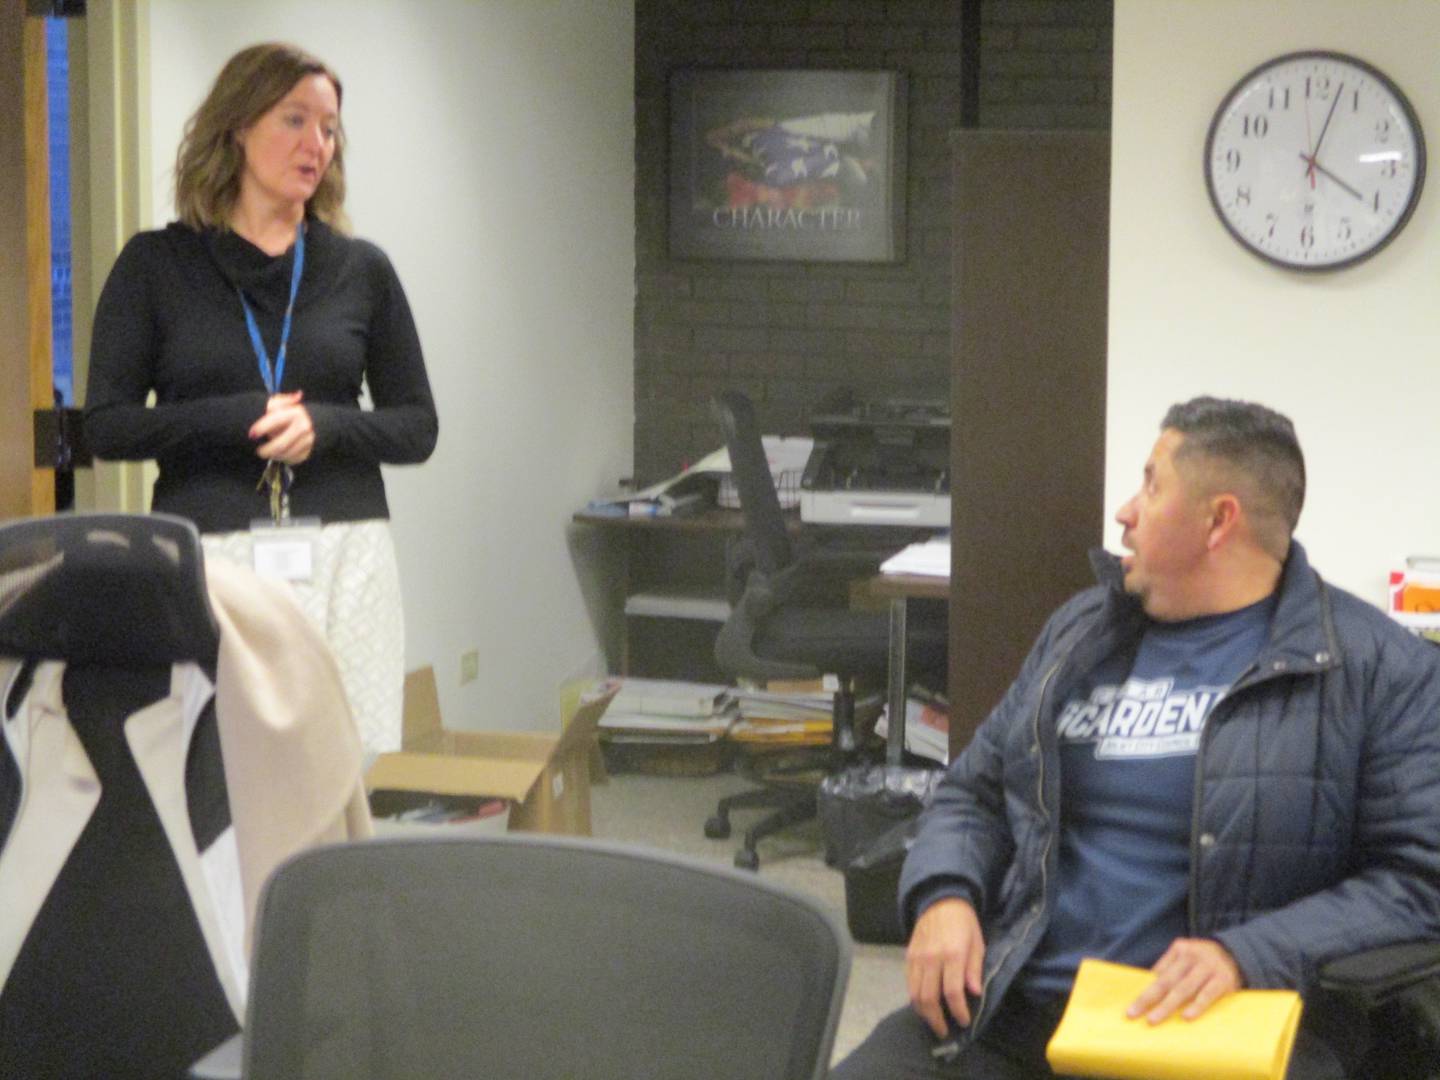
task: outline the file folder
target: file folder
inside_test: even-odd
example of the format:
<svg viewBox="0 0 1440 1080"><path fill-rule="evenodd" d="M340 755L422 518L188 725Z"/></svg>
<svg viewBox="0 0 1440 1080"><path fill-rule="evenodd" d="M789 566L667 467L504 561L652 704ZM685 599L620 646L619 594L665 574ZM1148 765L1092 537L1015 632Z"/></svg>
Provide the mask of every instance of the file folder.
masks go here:
<svg viewBox="0 0 1440 1080"><path fill-rule="evenodd" d="M1241 990L1220 999L1194 1021L1175 1014L1156 1026L1142 1018L1128 1019L1126 1009L1154 979L1148 970L1091 959L1083 960L1061 1021L1047 1048L1047 1060L1058 1074L1126 1080L1284 1080L1302 1009L1301 996L1289 990Z"/></svg>

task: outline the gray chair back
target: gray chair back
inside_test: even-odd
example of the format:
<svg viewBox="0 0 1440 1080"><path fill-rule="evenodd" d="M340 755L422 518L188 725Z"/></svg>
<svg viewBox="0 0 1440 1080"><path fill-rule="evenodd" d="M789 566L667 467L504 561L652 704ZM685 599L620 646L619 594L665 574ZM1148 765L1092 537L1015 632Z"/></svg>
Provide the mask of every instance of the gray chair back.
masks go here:
<svg viewBox="0 0 1440 1080"><path fill-rule="evenodd" d="M746 395L734 390L722 392L712 402L712 410L720 425L730 460L733 479L736 485L743 514L745 536L753 547L757 566L768 577L794 562L794 554L752 403Z"/></svg>
<svg viewBox="0 0 1440 1080"><path fill-rule="evenodd" d="M837 920L808 899L750 876L664 854L577 840L529 835L491 838L392 839L310 850L278 869L266 889L259 917L243 1056L245 1077L255 1080L405 1080L485 1077L494 1080L633 1080L644 1077L702 1080L795 1080L825 1076L849 967L850 941Z"/></svg>

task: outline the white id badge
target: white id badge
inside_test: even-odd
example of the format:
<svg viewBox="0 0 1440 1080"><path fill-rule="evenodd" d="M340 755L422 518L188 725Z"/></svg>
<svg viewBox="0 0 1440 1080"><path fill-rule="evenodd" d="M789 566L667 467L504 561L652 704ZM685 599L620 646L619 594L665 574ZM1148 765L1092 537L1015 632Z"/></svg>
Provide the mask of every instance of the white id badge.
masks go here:
<svg viewBox="0 0 1440 1080"><path fill-rule="evenodd" d="M253 568L259 576L292 582L307 583L313 578L315 551L321 523L318 518L296 518L279 524L263 519L252 522L251 531L253 554Z"/></svg>

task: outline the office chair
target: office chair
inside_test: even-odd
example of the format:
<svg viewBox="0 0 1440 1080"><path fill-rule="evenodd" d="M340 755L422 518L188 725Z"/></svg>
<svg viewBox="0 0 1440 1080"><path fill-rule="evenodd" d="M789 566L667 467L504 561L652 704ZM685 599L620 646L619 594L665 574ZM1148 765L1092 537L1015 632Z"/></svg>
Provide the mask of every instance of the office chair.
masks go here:
<svg viewBox="0 0 1440 1080"><path fill-rule="evenodd" d="M232 703L216 708L234 680L221 674L237 644L222 644L221 625L212 606L198 533L190 522L166 516L88 514L26 520L0 526L0 912L0 1076L105 1076L107 1080L181 1076L197 1055L236 1030L244 1009L245 889L268 868L250 861L241 823L255 820L233 778L244 749L226 737L227 726L251 719ZM324 742L317 748L342 769L343 748ZM269 625L264 632L292 645L289 634ZM242 591L259 582L239 570Z"/></svg>
<svg viewBox="0 0 1440 1080"><path fill-rule="evenodd" d="M0 753L0 907L8 908L0 948L0 1075L179 1075L200 1048L235 1030L238 1024L165 830L125 737L124 720L170 694L172 664L195 663L213 674L219 635L204 593L199 540L192 526L174 519L107 516L40 519L0 527L0 647L6 753ZM183 801L193 844L202 861L231 823L212 705L198 713L184 768ZM93 770L94 781L70 775L77 761ZM69 724L56 724L50 714L61 705ZM21 707L39 696L38 709Z"/></svg>
<svg viewBox="0 0 1440 1080"><path fill-rule="evenodd" d="M1352 1010L1352 1015L1368 1017L1370 1050L1354 1076L1355 1080L1440 1080L1440 942L1415 942L1382 947L1332 961L1320 971L1319 986Z"/></svg>
<svg viewBox="0 0 1440 1080"><path fill-rule="evenodd" d="M730 577L744 584L716 638L715 655L721 669L754 680L817 678L826 672L838 676L830 747L796 771L835 771L856 758L855 712L857 684L882 685L886 673L889 624L887 615L849 609L849 584L877 573L879 563L904 541L895 541L885 548L801 546L791 542L750 400L743 393L728 391L716 397L712 406L723 432L744 520L744 540ZM758 868L757 842L760 838L816 816L817 781L797 783L794 775L775 774L762 780L763 787L723 798L705 825L705 834L714 840L729 837L732 810L773 806L773 812L747 830L734 859L737 868ZM934 666L945 650L945 628L917 621L908 645L918 665Z"/></svg>
<svg viewBox="0 0 1440 1080"><path fill-rule="evenodd" d="M518 834L491 838L393 838L310 850L277 869L262 899L245 1034L193 1068L191 1077L277 1080L396 1080L486 1077L492 1080L632 1080L637 1077L690 1077L714 1080L812 1080L825 1076L849 969L850 943L836 919L809 899L737 872L660 853L570 838Z"/></svg>

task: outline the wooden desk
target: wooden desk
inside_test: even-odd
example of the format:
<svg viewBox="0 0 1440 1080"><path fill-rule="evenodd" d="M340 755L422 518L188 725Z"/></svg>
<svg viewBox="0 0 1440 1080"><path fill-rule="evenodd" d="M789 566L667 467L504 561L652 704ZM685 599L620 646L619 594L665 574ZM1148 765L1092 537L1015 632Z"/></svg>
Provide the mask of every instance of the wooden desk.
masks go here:
<svg viewBox="0 0 1440 1080"><path fill-rule="evenodd" d="M887 699L889 718L887 733L886 759L889 764L897 765L902 763L906 717L906 645L908 602L912 599L950 600L950 578L930 575L898 574L878 574L869 582L871 595L889 600Z"/></svg>
<svg viewBox="0 0 1440 1080"><path fill-rule="evenodd" d="M711 507L700 512L676 516L636 516L601 514L583 511L576 512L572 517L573 522L606 528L650 530L660 530L668 532L695 532L699 533L716 532L739 532L743 527L743 517L740 510L717 507Z"/></svg>

